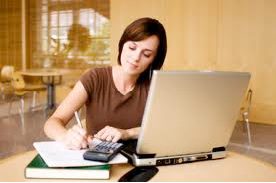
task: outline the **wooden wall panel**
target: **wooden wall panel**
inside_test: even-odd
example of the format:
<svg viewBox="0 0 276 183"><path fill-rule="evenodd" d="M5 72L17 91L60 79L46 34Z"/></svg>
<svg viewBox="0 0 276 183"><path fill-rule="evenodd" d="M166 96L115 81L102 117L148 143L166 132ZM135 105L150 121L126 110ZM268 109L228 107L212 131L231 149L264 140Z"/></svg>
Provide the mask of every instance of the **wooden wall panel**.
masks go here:
<svg viewBox="0 0 276 183"><path fill-rule="evenodd" d="M160 19L166 27L168 38L168 53L164 68L168 70L175 69L180 70L185 70L190 69L195 70L204 70L208 69L215 70L240 71L252 72L252 78L250 86L253 90L252 112L251 121L265 123L276 124L276 87L275 83L276 63L276 56L275 52L276 48L276 0L150 0L131 1L125 0L111 1L111 23L112 63L116 63L118 41L124 28L133 20L139 17L150 16Z"/></svg>
<svg viewBox="0 0 276 183"><path fill-rule="evenodd" d="M266 0L264 1L257 1L258 3L256 10L258 10L259 16L259 24L255 27L259 30L260 40L258 41L259 47L258 59L256 62L257 67L256 70L256 76L254 84L256 87L256 97L254 103L254 110L253 117L258 121L271 122L276 124L276 70L276 10L276 0Z"/></svg>
<svg viewBox="0 0 276 183"><path fill-rule="evenodd" d="M252 76L250 84L250 87L253 91L253 97L251 115L251 120L258 122L271 123L276 124L276 116L274 111L276 111L275 78L275 74L276 68L273 60L273 56L275 59L275 50L273 53L273 48L275 48L275 29L276 25L275 20L275 11L276 5L274 0L224 0L219 2L220 11L219 16L218 60L217 67L220 70L229 70L246 71L251 72Z"/></svg>
<svg viewBox="0 0 276 183"><path fill-rule="evenodd" d="M0 9L0 43L0 68L4 65L11 65L15 66L16 69L21 69L22 48L21 31L21 0L1 0Z"/></svg>
<svg viewBox="0 0 276 183"><path fill-rule="evenodd" d="M145 17L152 17L158 19L163 22L164 21L166 16L165 11L165 5L166 5L164 0L140 0L142 1L125 0L111 1L110 0L111 18L111 63L116 65L117 61L118 47L119 40L123 32L127 25L131 24L130 23L138 18Z"/></svg>
<svg viewBox="0 0 276 183"><path fill-rule="evenodd" d="M169 4L166 10L167 18L167 27L166 27L168 34L168 52L167 59L165 63L165 69L209 69L213 68L216 63L216 46L217 42L216 38L217 34L217 0L201 1L203 0L175 0Z"/></svg>

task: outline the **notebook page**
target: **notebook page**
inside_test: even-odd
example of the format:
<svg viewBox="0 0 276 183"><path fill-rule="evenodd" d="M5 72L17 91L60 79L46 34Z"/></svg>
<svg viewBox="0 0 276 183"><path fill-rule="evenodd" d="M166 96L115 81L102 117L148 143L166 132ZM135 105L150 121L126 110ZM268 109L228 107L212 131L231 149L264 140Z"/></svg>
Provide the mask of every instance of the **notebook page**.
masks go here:
<svg viewBox="0 0 276 183"><path fill-rule="evenodd" d="M45 141L41 142L34 142L34 144L33 144L35 148L46 163L49 167L67 167L88 166L93 166L107 164L114 164L127 163L128 159L121 154L120 153L115 156L110 162L106 163L95 161L85 160L83 159L83 155L86 150L85 149L81 150L70 150L64 147L64 145L59 142L53 141Z"/></svg>

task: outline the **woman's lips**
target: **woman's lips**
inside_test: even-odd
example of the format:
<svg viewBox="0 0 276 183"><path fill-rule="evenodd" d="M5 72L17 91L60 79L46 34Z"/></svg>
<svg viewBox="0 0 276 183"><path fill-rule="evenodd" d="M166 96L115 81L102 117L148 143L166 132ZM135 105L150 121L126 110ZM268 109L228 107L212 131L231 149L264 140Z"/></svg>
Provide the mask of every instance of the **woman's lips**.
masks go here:
<svg viewBox="0 0 276 183"><path fill-rule="evenodd" d="M136 68L137 67L139 66L135 64L134 64L131 62L127 61L131 66Z"/></svg>

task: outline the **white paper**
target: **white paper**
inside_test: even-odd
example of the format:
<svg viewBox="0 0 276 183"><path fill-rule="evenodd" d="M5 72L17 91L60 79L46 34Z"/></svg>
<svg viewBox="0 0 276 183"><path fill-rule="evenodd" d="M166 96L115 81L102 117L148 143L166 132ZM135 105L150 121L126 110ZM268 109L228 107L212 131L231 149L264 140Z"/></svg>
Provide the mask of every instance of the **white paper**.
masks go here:
<svg viewBox="0 0 276 183"><path fill-rule="evenodd" d="M88 166L92 166L108 164L114 164L127 163L127 158L122 155L122 154L118 153L112 160L107 163L104 163L96 161L85 160L83 159L83 155L86 150L85 149L81 150L70 150L64 147L64 145L58 142L54 141L45 141L43 142L34 142L34 146L42 158L46 163L49 167L67 167Z"/></svg>

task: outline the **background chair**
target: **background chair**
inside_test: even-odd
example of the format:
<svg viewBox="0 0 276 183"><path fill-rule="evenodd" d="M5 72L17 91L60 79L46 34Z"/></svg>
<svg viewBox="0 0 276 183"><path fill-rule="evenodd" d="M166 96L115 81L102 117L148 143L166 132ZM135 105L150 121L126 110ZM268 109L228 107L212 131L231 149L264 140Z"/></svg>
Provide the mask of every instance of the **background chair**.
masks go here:
<svg viewBox="0 0 276 183"><path fill-rule="evenodd" d="M19 97L20 103L18 110L19 108L19 114L21 119L22 127L22 132L24 135L25 131L25 122L24 118L25 106L24 96L29 93L32 92L33 92L33 100L31 110L34 106L35 108L36 92L46 90L46 87L43 85L27 85L25 82L23 77L18 72L14 72L12 75L11 83L12 89L12 96L10 100L8 101L9 103L9 113L8 111L9 116L11 115L11 111L13 102L17 100Z"/></svg>
<svg viewBox="0 0 276 183"><path fill-rule="evenodd" d="M243 121L244 122L246 126L248 142L249 146L251 145L252 141L251 137L250 124L249 120L250 116L251 105L253 93L252 89L249 89L246 96L246 100L244 105L245 106L241 108L241 112Z"/></svg>
<svg viewBox="0 0 276 183"><path fill-rule="evenodd" d="M14 66L8 65L4 65L1 70L1 82L4 83L10 82L12 78L12 74L14 73Z"/></svg>
<svg viewBox="0 0 276 183"><path fill-rule="evenodd" d="M14 72L14 67L10 65L4 65L1 70L1 81L0 85L1 95L1 100L3 100L3 102L6 98L10 97L12 92L11 85L12 76Z"/></svg>
<svg viewBox="0 0 276 183"><path fill-rule="evenodd" d="M24 112L24 97L27 93L31 92L33 93L31 109L34 109L36 106L36 98L37 92L44 91L46 90L46 86L44 85L38 85L30 84L26 84L24 79L22 75L20 73L16 72L14 72L12 76L12 79L11 84L14 90L14 94L15 96L20 98L21 104L21 111Z"/></svg>

